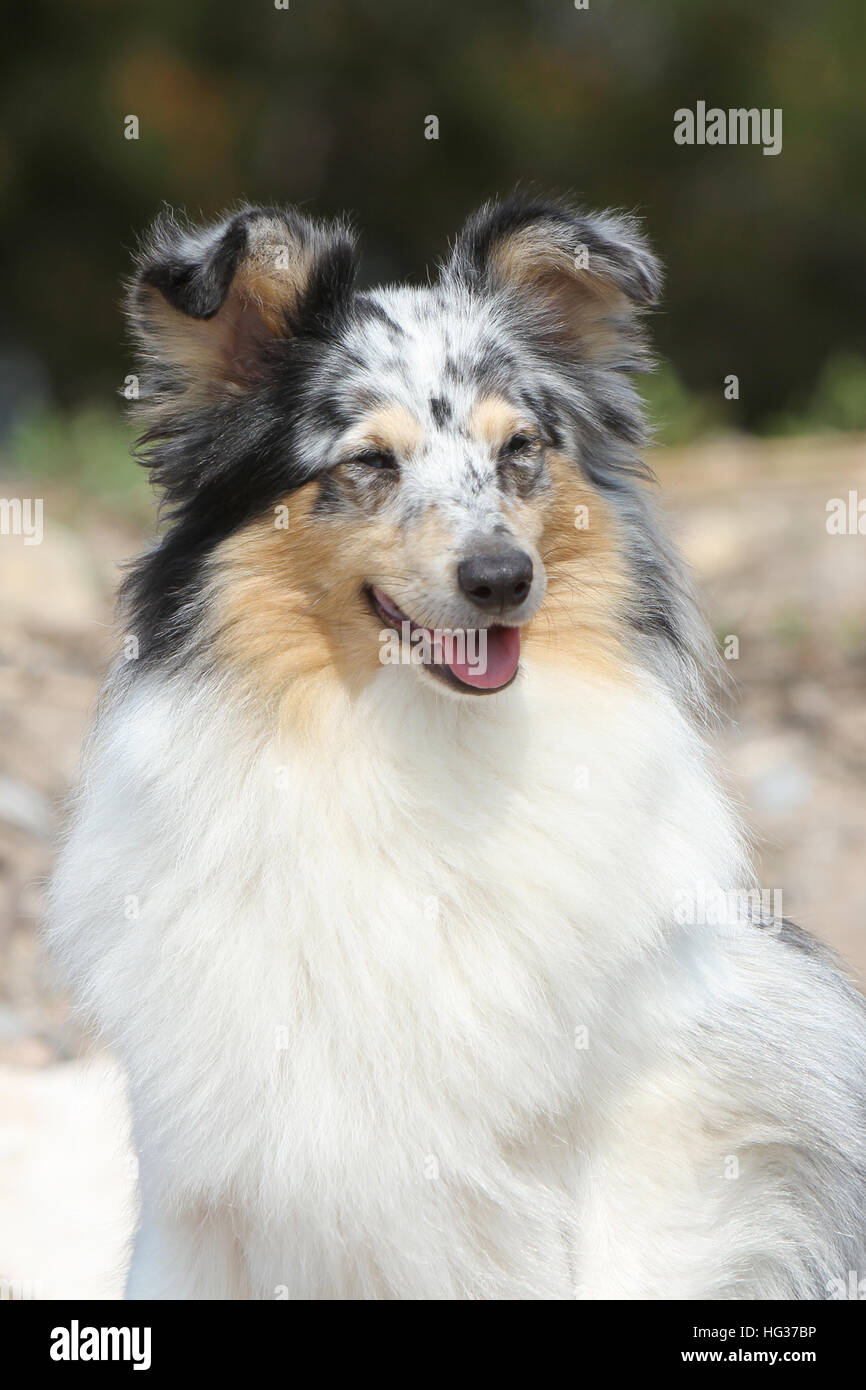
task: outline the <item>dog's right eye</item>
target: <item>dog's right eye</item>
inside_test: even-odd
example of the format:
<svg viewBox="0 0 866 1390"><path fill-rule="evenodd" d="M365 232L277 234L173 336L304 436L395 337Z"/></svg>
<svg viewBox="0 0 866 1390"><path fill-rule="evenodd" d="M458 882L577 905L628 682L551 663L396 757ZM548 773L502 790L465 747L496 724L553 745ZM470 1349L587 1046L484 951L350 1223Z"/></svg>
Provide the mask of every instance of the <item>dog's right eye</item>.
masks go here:
<svg viewBox="0 0 866 1390"><path fill-rule="evenodd" d="M396 458L390 451L373 449L363 450L352 456L350 462L359 464L379 469L388 469L395 470L399 467Z"/></svg>
<svg viewBox="0 0 866 1390"><path fill-rule="evenodd" d="M502 447L501 452L502 459L513 459L527 454L535 450L537 442L536 438L529 433L520 431L511 436Z"/></svg>

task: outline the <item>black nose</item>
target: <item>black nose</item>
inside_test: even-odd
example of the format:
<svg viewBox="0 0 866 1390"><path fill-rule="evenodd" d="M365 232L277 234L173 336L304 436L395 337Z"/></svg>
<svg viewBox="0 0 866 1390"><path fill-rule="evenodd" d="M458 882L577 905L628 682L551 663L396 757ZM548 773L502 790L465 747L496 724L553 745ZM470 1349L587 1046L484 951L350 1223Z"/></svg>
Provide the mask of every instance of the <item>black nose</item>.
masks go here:
<svg viewBox="0 0 866 1390"><path fill-rule="evenodd" d="M518 548L499 548L487 550L481 550L459 562L457 569L458 580L461 590L479 609L501 611L519 605L529 594L533 576L532 558L526 553Z"/></svg>

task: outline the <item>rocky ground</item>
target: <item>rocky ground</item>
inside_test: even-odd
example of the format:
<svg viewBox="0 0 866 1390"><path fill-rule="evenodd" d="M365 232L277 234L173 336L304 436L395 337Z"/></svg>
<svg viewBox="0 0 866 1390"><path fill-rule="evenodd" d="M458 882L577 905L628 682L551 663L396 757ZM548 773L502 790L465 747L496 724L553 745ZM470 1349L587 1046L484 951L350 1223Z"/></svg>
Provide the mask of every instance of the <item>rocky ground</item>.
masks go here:
<svg viewBox="0 0 866 1390"><path fill-rule="evenodd" d="M57 831L110 645L111 598L120 563L141 546L138 531L90 505L85 511L59 489L45 500L45 542L28 548L18 537L0 537L0 1215L0 1297L116 1294L132 1207L134 1168L126 1147L122 1090L110 1060L75 1028L40 959L35 934ZM828 534L826 503L854 491L866 498L866 440L849 437L760 443L738 440L658 454L654 460L679 538L698 576L706 607L721 645L738 654L728 661L727 724L718 739L734 788L756 832L762 885L783 894L784 911L832 943L866 982L866 811L862 790L866 761L866 536ZM22 495L20 487L0 477L0 496Z"/></svg>

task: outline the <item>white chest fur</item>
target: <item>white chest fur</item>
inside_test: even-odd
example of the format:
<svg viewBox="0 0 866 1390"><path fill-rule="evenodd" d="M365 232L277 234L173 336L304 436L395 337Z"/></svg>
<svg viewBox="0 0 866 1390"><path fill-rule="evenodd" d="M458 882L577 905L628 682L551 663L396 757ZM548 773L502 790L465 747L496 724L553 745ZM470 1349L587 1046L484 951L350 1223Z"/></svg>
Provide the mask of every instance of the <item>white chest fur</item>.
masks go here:
<svg viewBox="0 0 866 1390"><path fill-rule="evenodd" d="M448 1291L478 1271L481 1227L490 1288L502 1293L509 1246L546 1250L543 1280L550 1289L570 1277L562 1261L548 1258L574 1196L581 1157L563 1131L602 1106L614 1074L647 1044L639 1024L645 970L683 887L741 882L738 842L691 730L656 686L608 687L538 668L501 697L459 703L421 685L410 671L386 667L358 702L335 700L308 741L266 736L215 688L141 684L106 718L97 738L77 820L57 875L61 946L78 989L128 1064L145 1182L176 1204L240 1205L236 1222L258 1246L262 1285L285 1282L285 1244L304 1247L314 1266L329 1242L369 1252L353 1276L361 1288L394 1281L394 1260L420 1296ZM614 981L619 1002L613 1043L608 997Z"/></svg>

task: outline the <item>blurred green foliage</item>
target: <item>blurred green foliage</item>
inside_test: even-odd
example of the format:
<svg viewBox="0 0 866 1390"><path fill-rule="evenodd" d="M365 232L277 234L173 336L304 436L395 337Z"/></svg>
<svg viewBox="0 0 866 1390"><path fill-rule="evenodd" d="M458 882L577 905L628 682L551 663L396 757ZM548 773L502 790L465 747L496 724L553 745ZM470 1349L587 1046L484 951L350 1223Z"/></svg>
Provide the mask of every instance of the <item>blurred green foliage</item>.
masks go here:
<svg viewBox="0 0 866 1390"><path fill-rule="evenodd" d="M33 0L15 11L1 56L0 198L6 211L0 241L8 289L0 329L3 356L26 361L44 399L70 408L92 398L109 402L131 364L117 303L135 237L166 201L208 218L241 200L301 203L320 214L350 209L364 233L366 280L424 276L470 208L519 181L574 195L588 205L636 208L669 269L665 304L652 323L662 353L674 366L647 389L670 438L685 439L711 425L787 428L800 419L858 428L864 426L862 357L866 357L866 278L863 273L866 11L860 0L652 0L591 0L586 11L565 0L293 0L278 10L272 0L153 0L135 7L104 0ZM776 158L750 146L688 147L674 145L674 111L702 100L711 105L783 108L784 145ZM740 378L740 401L725 402L722 381L731 372ZM439 140L424 139L425 116L439 117ZM124 117L139 118L140 139L124 139Z"/></svg>
<svg viewBox="0 0 866 1390"><path fill-rule="evenodd" d="M814 388L802 412L792 411L768 418L766 425L769 432L786 434L819 433L827 430L844 431L866 431L866 358L849 353L839 353L831 356L821 371Z"/></svg>
<svg viewBox="0 0 866 1390"><path fill-rule="evenodd" d="M85 507L93 498L128 519L144 522L152 518L153 500L146 470L133 462L129 455L135 433L116 408L92 403L82 407L65 409L51 408L28 414L13 427L0 456L2 472L12 477L38 480L40 484L60 484L69 489L76 505Z"/></svg>
<svg viewBox="0 0 866 1390"><path fill-rule="evenodd" d="M725 425L731 428L736 416L726 416L723 410L730 408L720 395L699 394L686 388L679 375L670 363L661 363L652 375L641 378L639 382L641 394L646 402L654 443L675 447L712 433L723 432Z"/></svg>

